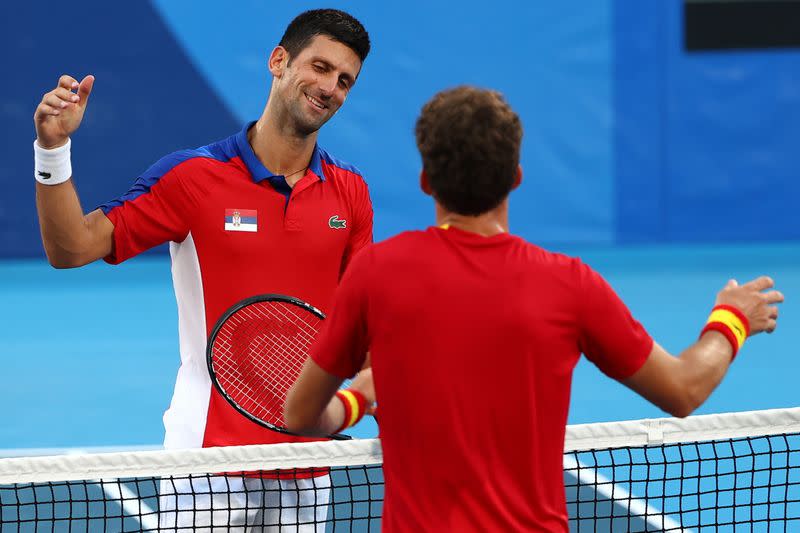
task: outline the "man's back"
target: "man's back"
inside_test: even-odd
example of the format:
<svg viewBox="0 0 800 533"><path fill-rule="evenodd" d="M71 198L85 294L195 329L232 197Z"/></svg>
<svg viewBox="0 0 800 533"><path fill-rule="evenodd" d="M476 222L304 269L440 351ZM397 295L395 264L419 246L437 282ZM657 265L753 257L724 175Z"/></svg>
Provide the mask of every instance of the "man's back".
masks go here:
<svg viewBox="0 0 800 533"><path fill-rule="evenodd" d="M582 350L593 350L597 364L613 377L625 377L637 370L652 348L652 341L621 304L595 328L598 317L584 316L593 307L619 300L601 279L578 260L547 252L509 234L485 237L455 229L432 228L424 232L408 232L364 250L352 265L352 276L362 288L360 309L348 308L348 297L333 312L362 315L380 404L379 413L387 492L384 523L388 531L418 527L431 530L518 530L542 527L546 530L567 530L561 464L571 376ZM617 344L622 353L606 355Z"/></svg>
<svg viewBox="0 0 800 533"><path fill-rule="evenodd" d="M497 92L464 86L439 92L423 106L414 131L423 164L419 187L434 199L437 228L404 234L362 251L347 270L337 291L333 310L284 406L289 429L319 435L351 426L377 400L386 480L383 526L385 531L568 531L561 465L572 370L581 352L607 374L674 416L687 416L709 396L748 336L775 328L782 295L766 275L741 285L732 279L721 290L699 340L674 357L652 340L607 283L581 261L546 252L509 234L509 193L523 181L519 162L522 128L520 118ZM373 368L360 371L346 392L335 392L344 379L361 370L369 349Z"/></svg>

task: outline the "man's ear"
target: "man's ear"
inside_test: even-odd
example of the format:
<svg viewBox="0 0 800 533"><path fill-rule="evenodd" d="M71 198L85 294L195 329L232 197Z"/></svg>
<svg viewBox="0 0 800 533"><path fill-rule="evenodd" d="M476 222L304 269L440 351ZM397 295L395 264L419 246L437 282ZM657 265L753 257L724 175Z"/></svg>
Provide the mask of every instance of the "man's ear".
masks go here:
<svg viewBox="0 0 800 533"><path fill-rule="evenodd" d="M518 165L515 178L512 186L512 190L517 189L515 188L519 187L522 182L522 178L523 174L521 165Z"/></svg>
<svg viewBox="0 0 800 533"><path fill-rule="evenodd" d="M281 46L276 46L270 54L268 61L268 67L273 76L277 78L281 77L289 61L289 54L287 50Z"/></svg>
<svg viewBox="0 0 800 533"><path fill-rule="evenodd" d="M427 174L424 169L420 173L420 187L423 192L431 197L434 194L430 186L429 180Z"/></svg>

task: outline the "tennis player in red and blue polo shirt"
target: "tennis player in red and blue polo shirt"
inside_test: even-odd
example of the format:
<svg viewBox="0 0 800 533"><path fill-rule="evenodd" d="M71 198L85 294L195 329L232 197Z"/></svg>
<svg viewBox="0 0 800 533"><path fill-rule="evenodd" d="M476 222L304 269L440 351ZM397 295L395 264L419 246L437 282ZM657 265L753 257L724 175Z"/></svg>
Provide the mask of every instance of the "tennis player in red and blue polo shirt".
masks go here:
<svg viewBox="0 0 800 533"><path fill-rule="evenodd" d="M739 286L732 280L722 291L699 340L674 358L654 341L602 277L579 259L549 252L508 232L508 194L521 182L519 159L522 130L519 118L498 93L465 86L437 94L424 108L417 123L417 140L423 160L422 188L435 199L436 225L425 231L408 231L361 251L338 286L334 306L287 401L284 418L290 430L327 433L351 425L377 397L385 484L382 526L384 532L568 532L562 464L572 373L582 352L607 375L618 380L668 412L683 417L705 400L721 379L747 335L775 329L780 292L768 291L773 281L764 277ZM346 391L336 391L343 379L358 373L369 349L372 368L360 373Z"/></svg>
<svg viewBox="0 0 800 533"><path fill-rule="evenodd" d="M273 80L268 102L260 119L228 138L197 149L177 152L163 158L139 177L128 193L84 216L70 178L69 135L79 127L95 79L89 75L81 81L62 75L57 88L45 95L35 114L37 203L45 248L51 263L58 267L77 267L101 258L116 264L161 243L169 242L179 317L181 363L171 404L164 416L166 448L188 448L282 442L304 440L265 430L234 411L211 385L204 358L207 335L218 317L235 302L260 293L281 293L294 296L326 311L341 275L356 252L372 240L372 211L367 185L358 169L336 159L316 144L318 131L341 107L358 76L370 47L368 33L355 18L336 9L307 11L292 21L268 61ZM163 529L208 527L212 521L223 528L275 526L277 520L323 530L327 498L323 478L281 481L280 498L257 478L237 482L254 484L237 490L236 480L222 478L218 486L181 488L169 483L161 499L161 525ZM283 508L283 516L268 516L263 507ZM220 490L220 501L210 501ZM274 493L280 501L268 501Z"/></svg>

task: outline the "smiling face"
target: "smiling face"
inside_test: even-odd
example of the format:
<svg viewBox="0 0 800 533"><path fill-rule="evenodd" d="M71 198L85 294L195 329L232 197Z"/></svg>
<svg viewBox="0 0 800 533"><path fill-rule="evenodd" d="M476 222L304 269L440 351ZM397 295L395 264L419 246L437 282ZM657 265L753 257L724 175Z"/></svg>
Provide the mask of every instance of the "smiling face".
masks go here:
<svg viewBox="0 0 800 533"><path fill-rule="evenodd" d="M277 46L270 55L269 66L274 77L270 100L280 111L278 115L287 121L286 125L303 137L315 132L335 114L344 102L357 77L361 67L361 62L357 54L349 47L324 35L317 35L300 53L292 58L284 48Z"/></svg>

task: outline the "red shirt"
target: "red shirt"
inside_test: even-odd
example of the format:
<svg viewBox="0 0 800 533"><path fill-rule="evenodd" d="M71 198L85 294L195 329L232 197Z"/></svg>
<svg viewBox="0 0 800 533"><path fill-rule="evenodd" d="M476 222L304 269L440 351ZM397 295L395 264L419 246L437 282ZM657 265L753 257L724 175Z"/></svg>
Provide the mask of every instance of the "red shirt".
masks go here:
<svg viewBox="0 0 800 533"><path fill-rule="evenodd" d="M606 374L620 380L638 371L652 349L653 341L606 282L580 260L548 252L508 233L487 238L455 229L431 228L423 232L407 232L363 250L350 266L339 287L333 309L312 352L313 359L329 373L348 378L360 369L367 348L371 354L379 410L385 481L383 531L568 531L562 461L572 373L582 351Z"/></svg>
<svg viewBox="0 0 800 533"><path fill-rule="evenodd" d="M372 240L372 210L367 187L359 171L316 146L307 173L290 189L283 176L275 176L261 164L247 141L248 124L241 132L205 147L169 154L145 172L126 195L100 207L114 225L114 251L105 259L112 264L120 262L161 243L170 242L173 279L178 307L181 364L170 408L164 415L166 448L184 448L269 443L302 440L265 429L236 412L211 385L205 358L206 342L212 327L225 310L244 298L269 292L295 296L327 312L339 278L353 254Z"/></svg>

